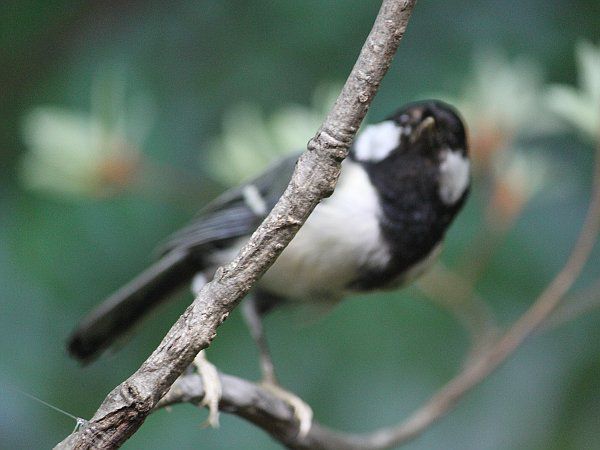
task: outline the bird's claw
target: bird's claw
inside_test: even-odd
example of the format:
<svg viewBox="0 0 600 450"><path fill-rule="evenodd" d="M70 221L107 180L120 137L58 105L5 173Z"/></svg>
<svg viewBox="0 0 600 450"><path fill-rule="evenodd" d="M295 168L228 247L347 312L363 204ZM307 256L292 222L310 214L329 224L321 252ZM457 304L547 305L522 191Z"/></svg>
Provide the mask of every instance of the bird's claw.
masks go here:
<svg viewBox="0 0 600 450"><path fill-rule="evenodd" d="M313 414L312 408L298 396L280 387L279 385L263 381L262 386L284 402L291 406L294 412L294 416L299 424L299 437L305 437L309 432L312 426Z"/></svg>
<svg viewBox="0 0 600 450"><path fill-rule="evenodd" d="M205 394L203 399L200 405L206 407L210 411L207 419L202 425L206 427L219 428L219 404L222 394L222 388L217 369L214 365L207 360L205 353L201 350L194 360L194 364L203 382Z"/></svg>

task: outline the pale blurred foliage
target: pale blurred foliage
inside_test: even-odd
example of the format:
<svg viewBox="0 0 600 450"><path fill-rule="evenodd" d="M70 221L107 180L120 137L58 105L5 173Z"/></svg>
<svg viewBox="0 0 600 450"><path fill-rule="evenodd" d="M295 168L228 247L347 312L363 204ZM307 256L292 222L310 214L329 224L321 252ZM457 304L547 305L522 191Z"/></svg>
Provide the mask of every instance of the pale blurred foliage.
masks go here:
<svg viewBox="0 0 600 450"><path fill-rule="evenodd" d="M546 97L549 108L562 118L566 122L573 126L587 138L596 143L600 138L600 43L597 47L586 41L580 41L576 47L576 59L578 70L578 88L566 85L553 85L549 87Z"/></svg>
<svg viewBox="0 0 600 450"><path fill-rule="evenodd" d="M553 163L547 155L520 142L524 139L563 131L565 122L571 123L588 136L597 136L600 119L600 49L582 41L576 48L580 89L569 86L545 86L540 65L525 57L510 59L497 49L487 49L474 54L471 73L467 76L458 96L439 94L435 96L455 105L467 122L475 176L482 180L477 189L489 188L486 218L488 223L511 225L531 198L549 184ZM126 191L139 177L157 176L150 171L142 171L141 167L148 159L141 150L154 122L154 106L147 95L126 96L124 73L107 70L93 82L91 112L77 112L54 106L34 108L23 120L23 137L29 150L23 161L22 177L27 187L73 197L103 198ZM207 143L209 169L203 172L229 186L255 176L274 160L291 152L302 150L318 128L340 91L341 83L327 83L317 87L308 106L295 104L285 106L266 115L258 105L249 103L234 105L223 117L221 134Z"/></svg>
<svg viewBox="0 0 600 450"><path fill-rule="evenodd" d="M140 163L141 149L154 121L154 105L148 96L138 95L130 100L125 95L125 77L120 73L108 71L95 79L92 87L91 112L75 111L55 106L40 106L29 112L23 120L22 133L28 152L24 155L21 176L26 187L72 198L106 197L122 191L135 179Z"/></svg>
<svg viewBox="0 0 600 450"><path fill-rule="evenodd" d="M308 141L315 133L341 90L341 84L330 83L321 85L315 90L310 106L288 105L266 116L258 105L246 103L234 106L223 118L221 135L213 139L208 145L210 172L226 185L235 185L259 173L274 160L291 152L305 149Z"/></svg>
<svg viewBox="0 0 600 450"><path fill-rule="evenodd" d="M564 123L576 123L580 131L590 131L592 122L597 133L599 124L597 90L600 85L600 54L588 44L580 43L577 48L579 75L582 92L567 86L549 87L545 84L540 66L530 58L522 57L511 60L498 50L488 49L475 55L471 74L466 77L460 96L437 95L455 106L466 119L471 155L474 164L474 185L484 213L478 235L462 250L461 263L451 269L441 266L427 275L420 284L423 292L435 302L451 310L471 332L473 352L485 347L487 337L493 336L496 320L486 302L477 295L477 284L504 238L511 230L531 200L541 193L556 192L555 186L569 182L564 170L559 171L555 160L534 140L563 132L566 128ZM570 98L564 104L559 96ZM577 114L570 112L571 108L577 110ZM560 172L560 179L555 175Z"/></svg>
<svg viewBox="0 0 600 450"><path fill-rule="evenodd" d="M507 58L499 49L486 49L475 54L472 65L472 72L466 78L459 96L442 95L443 99L456 106L465 119L468 128L473 161L476 171L487 171L499 154L509 150L518 137L538 135L552 131L556 123L548 113L543 101L544 83L541 68L536 62L524 56L513 60Z"/></svg>
<svg viewBox="0 0 600 450"><path fill-rule="evenodd" d="M548 158L543 156L543 152L539 149L532 149L512 148L510 152L504 152L498 157L493 166L494 174L494 183L487 210L487 222L489 226L500 227L509 227L514 219L518 217L527 203L547 186L552 178L552 161Z"/></svg>

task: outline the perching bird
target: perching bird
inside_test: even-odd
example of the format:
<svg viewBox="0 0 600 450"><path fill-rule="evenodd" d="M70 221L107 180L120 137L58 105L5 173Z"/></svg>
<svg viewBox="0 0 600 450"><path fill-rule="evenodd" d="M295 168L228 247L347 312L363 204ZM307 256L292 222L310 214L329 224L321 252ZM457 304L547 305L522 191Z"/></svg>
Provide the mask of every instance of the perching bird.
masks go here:
<svg viewBox="0 0 600 450"><path fill-rule="evenodd" d="M253 335L261 350L261 363L266 380L276 382L262 331L260 317L278 305L291 302L305 302L332 305L351 293L398 288L423 273L439 255L445 232L465 202L470 186L470 165L463 122L451 106L438 101L426 101L407 105L383 122L368 126L358 135L342 168L340 178L333 194L318 205L293 240L258 283L245 303L245 313ZM254 180L224 193L202 210L197 218L167 241L157 262L115 293L85 318L70 338L68 347L71 354L82 361L92 359L124 333L155 306L183 285L192 283L194 292L214 274L217 267L230 261L274 205L288 184L297 159L296 155L280 161Z"/></svg>

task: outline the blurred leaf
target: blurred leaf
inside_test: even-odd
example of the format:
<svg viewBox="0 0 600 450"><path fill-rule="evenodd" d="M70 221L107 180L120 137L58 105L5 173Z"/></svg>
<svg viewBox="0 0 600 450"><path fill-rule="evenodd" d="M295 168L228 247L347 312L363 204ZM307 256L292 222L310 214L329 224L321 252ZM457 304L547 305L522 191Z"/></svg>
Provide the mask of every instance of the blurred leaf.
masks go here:
<svg viewBox="0 0 600 450"><path fill-rule="evenodd" d="M600 138L600 45L596 47L588 42L582 41L577 44L576 51L579 81L579 88L562 85L555 85L548 88L546 95L546 100L550 109L552 110L565 121L574 127L595 144Z"/></svg>
<svg viewBox="0 0 600 450"><path fill-rule="evenodd" d="M129 108L125 101L125 84L122 75L110 71L97 79L92 88L92 109L91 113L77 112L54 106L36 107L25 116L22 129L23 139L29 150L23 158L21 178L28 188L74 197L102 197L119 192L134 180L141 154L141 146L150 129L154 117L152 103L148 97L140 96Z"/></svg>
<svg viewBox="0 0 600 450"><path fill-rule="evenodd" d="M309 139L314 135L340 91L341 85L329 83L321 85L316 89L311 106L289 105L277 110L267 118L258 106L250 104L240 104L231 108L223 118L221 135L213 140L209 145L211 156L210 162L213 174L225 184L234 185L257 174L274 160L290 152L304 149Z"/></svg>

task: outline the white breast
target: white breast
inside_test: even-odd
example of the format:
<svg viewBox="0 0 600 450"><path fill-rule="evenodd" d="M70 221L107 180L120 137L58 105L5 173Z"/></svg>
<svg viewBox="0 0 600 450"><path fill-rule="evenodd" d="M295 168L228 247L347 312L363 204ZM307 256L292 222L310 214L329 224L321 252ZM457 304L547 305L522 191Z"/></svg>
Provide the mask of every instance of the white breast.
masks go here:
<svg viewBox="0 0 600 450"><path fill-rule="evenodd" d="M286 297L319 300L337 300L344 292L345 288L357 275L360 267L383 267L389 262L390 255L382 238L378 221L380 210L378 197L362 167L353 161L347 160L343 163L340 179L333 195L318 205L294 239L260 281L260 286L276 294Z"/></svg>

